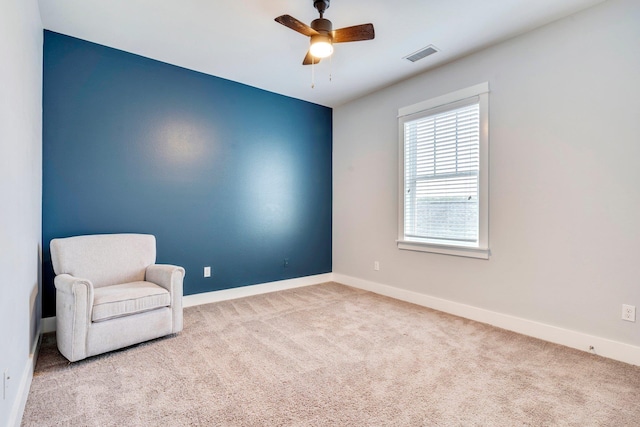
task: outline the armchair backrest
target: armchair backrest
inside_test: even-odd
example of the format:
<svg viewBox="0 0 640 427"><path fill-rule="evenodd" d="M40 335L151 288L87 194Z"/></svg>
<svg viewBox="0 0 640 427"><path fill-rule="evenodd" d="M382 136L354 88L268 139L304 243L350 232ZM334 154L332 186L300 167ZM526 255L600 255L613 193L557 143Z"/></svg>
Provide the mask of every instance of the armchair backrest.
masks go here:
<svg viewBox="0 0 640 427"><path fill-rule="evenodd" d="M144 280L146 267L155 263L156 255L156 241L154 235L138 234L104 234L100 235L89 235L55 239L51 240L50 247L53 266L55 274L69 274L73 276L90 280L96 288L97 287Z"/></svg>

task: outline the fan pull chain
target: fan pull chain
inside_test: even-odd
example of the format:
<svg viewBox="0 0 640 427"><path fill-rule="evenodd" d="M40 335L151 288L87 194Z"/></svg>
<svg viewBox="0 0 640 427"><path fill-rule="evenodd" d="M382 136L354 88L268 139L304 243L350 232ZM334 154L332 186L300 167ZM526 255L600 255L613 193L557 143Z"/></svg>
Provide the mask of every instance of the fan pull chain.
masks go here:
<svg viewBox="0 0 640 427"><path fill-rule="evenodd" d="M312 58L312 68L311 66L312 72L312 77L311 88L313 89L315 86L314 66L315 65L314 58Z"/></svg>

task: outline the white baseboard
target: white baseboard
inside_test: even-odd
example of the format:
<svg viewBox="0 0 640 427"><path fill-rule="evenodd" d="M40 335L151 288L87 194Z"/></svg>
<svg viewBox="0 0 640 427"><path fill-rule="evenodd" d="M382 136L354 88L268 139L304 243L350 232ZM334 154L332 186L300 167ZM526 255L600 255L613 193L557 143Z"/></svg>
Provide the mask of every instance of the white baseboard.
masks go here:
<svg viewBox="0 0 640 427"><path fill-rule="evenodd" d="M188 307L228 300L261 294L313 285L333 281L333 273L323 274L303 277L240 287L185 296L183 298L183 307ZM42 333L54 332L56 329L56 317L42 318Z"/></svg>
<svg viewBox="0 0 640 427"><path fill-rule="evenodd" d="M427 295L337 273L327 273L318 275L266 283L185 296L183 300L183 306L188 307L261 294L307 286L333 281L372 292L484 323L529 336L584 351L595 353L601 356L631 364L640 366L640 347L546 324ZM42 333L55 331L55 317L42 318Z"/></svg>
<svg viewBox="0 0 640 427"><path fill-rule="evenodd" d="M53 317L43 318L41 324L42 334L56 331L56 318L54 315Z"/></svg>
<svg viewBox="0 0 640 427"><path fill-rule="evenodd" d="M415 292L394 287L333 272L333 280L340 283L415 304L495 326L525 335L584 351L595 353L601 356L631 364L640 366L640 347L635 346L542 323L492 311ZM594 350L590 351L591 346Z"/></svg>
<svg viewBox="0 0 640 427"><path fill-rule="evenodd" d="M183 306L188 307L228 300L246 297L261 294L307 286L333 281L333 273L322 274L310 276L247 286L184 296L183 299Z"/></svg>
<svg viewBox="0 0 640 427"><path fill-rule="evenodd" d="M20 427L26 405L38 355L40 348L42 334L40 329L36 335L29 356L26 361L25 365L19 380L17 396L10 413L7 425L9 427Z"/></svg>

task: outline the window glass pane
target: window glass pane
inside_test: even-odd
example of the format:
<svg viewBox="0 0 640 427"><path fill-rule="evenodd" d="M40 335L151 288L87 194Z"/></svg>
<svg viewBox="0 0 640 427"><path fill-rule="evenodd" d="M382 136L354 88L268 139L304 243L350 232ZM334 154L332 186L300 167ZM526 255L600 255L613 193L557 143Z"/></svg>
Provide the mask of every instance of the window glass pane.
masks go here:
<svg viewBox="0 0 640 427"><path fill-rule="evenodd" d="M409 240L442 240L454 242L478 244L479 227L479 103L430 115L426 115L404 123L405 162L404 229L405 238Z"/></svg>

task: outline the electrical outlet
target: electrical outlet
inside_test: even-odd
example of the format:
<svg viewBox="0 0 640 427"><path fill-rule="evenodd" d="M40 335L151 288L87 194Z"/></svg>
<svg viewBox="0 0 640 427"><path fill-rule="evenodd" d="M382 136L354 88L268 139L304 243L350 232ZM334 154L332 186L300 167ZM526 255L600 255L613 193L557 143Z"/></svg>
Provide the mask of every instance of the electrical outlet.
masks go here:
<svg viewBox="0 0 640 427"><path fill-rule="evenodd" d="M206 266L205 268L204 266L204 277L206 278L211 277L211 268L210 266Z"/></svg>
<svg viewBox="0 0 640 427"><path fill-rule="evenodd" d="M288 268L289 266L289 259L287 258L286 257L283 261L283 268Z"/></svg>
<svg viewBox="0 0 640 427"><path fill-rule="evenodd" d="M380 266L378 261L374 261L374 269L375 271L379 271L380 270Z"/></svg>
<svg viewBox="0 0 640 427"><path fill-rule="evenodd" d="M635 322L636 318L635 306L634 306L623 304L622 307L622 320L633 322Z"/></svg>

